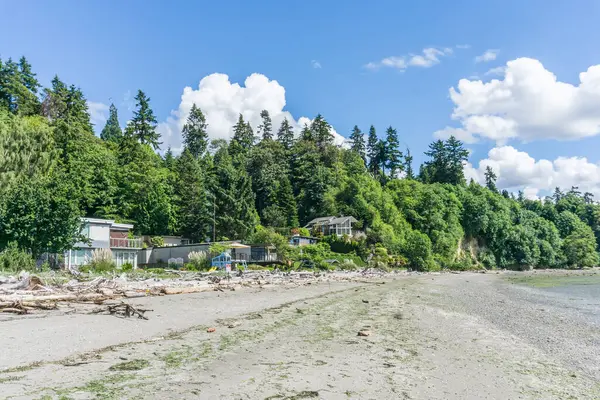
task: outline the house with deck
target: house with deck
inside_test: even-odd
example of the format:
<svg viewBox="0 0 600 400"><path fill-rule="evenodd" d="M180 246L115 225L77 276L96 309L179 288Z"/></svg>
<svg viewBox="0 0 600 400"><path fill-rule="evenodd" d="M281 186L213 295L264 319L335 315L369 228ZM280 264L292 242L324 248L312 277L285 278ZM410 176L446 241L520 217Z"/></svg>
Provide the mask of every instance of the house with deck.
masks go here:
<svg viewBox="0 0 600 400"><path fill-rule="evenodd" d="M330 216L326 217L320 217L312 220L304 227L310 229L313 233L320 232L323 236L334 235L340 237L345 235L352 236L357 232L352 227L359 221L351 216L339 216L341 217Z"/></svg>
<svg viewBox="0 0 600 400"><path fill-rule="evenodd" d="M83 225L82 234L87 240L83 242L76 243L73 249L65 252L65 263L67 267L76 266L88 265L92 259L92 252L97 249L111 249L114 263L119 267L129 262L135 269L137 266L137 253L142 247L142 238L132 238L130 234L135 226L131 224L117 223L113 220L90 218L82 218Z"/></svg>

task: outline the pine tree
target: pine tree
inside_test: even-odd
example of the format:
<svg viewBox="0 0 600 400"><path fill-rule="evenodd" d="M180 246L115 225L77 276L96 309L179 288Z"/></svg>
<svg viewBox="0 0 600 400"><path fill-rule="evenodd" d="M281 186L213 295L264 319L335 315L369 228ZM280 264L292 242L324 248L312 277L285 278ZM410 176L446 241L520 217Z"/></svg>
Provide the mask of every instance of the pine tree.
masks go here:
<svg viewBox="0 0 600 400"><path fill-rule="evenodd" d="M263 140L269 140L273 139L272 126L272 122L268 111L266 110L262 110L260 114L260 115L262 119L262 123L258 128L258 133L260 137L261 135Z"/></svg>
<svg viewBox="0 0 600 400"><path fill-rule="evenodd" d="M32 71L30 65L23 56L17 64L10 58L3 64L0 59L0 108L4 108L13 113L23 116L39 114L40 104L37 94L38 87L40 86Z"/></svg>
<svg viewBox="0 0 600 400"><path fill-rule="evenodd" d="M556 187L554 193L552 197L556 205L564 196L564 193L561 191L560 187Z"/></svg>
<svg viewBox="0 0 600 400"><path fill-rule="evenodd" d="M334 138L333 134L331 132L331 127L321 114L318 114L312 122L311 127L313 138L318 147L322 149L326 146L333 144Z"/></svg>
<svg viewBox="0 0 600 400"><path fill-rule="evenodd" d="M100 136L104 141L110 141L115 143L119 143L123 135L118 119L117 109L115 105L111 103L109 110L109 117L104 128L103 129Z"/></svg>
<svg viewBox="0 0 600 400"><path fill-rule="evenodd" d="M208 146L208 140L207 125L205 117L200 108L199 109L194 102L190 111L187 121L182 130L183 140L184 146L190 151L193 156L197 159L203 156Z"/></svg>
<svg viewBox="0 0 600 400"><path fill-rule="evenodd" d="M172 170L174 169L175 163L175 158L172 151L170 145L165 153L164 160L164 164L167 169Z"/></svg>
<svg viewBox="0 0 600 400"><path fill-rule="evenodd" d="M445 182L446 171L448 164L446 149L444 141L438 139L429 145L429 150L424 154L430 157L430 160L425 162L420 171L420 178L424 183Z"/></svg>
<svg viewBox="0 0 600 400"><path fill-rule="evenodd" d="M233 129L234 133L232 141L238 143L243 150L247 151L253 146L254 142L254 137L253 132L249 124L245 122L242 113L239 114L238 122L234 125Z"/></svg>
<svg viewBox="0 0 600 400"><path fill-rule="evenodd" d="M292 128L287 119L288 118L284 118L278 131L277 136L277 140L283 145L286 150L290 150L294 143L294 133Z"/></svg>
<svg viewBox="0 0 600 400"><path fill-rule="evenodd" d="M399 149L399 142L397 132L395 129L390 126L386 131L385 154L385 163L390 171L390 178L397 178L398 173L403 170L402 155L401 151Z"/></svg>
<svg viewBox="0 0 600 400"><path fill-rule="evenodd" d="M379 140L376 134L375 126L371 125L369 132L367 146L367 155L369 159L368 168L371 173L375 176L379 175L380 167L380 153Z"/></svg>
<svg viewBox="0 0 600 400"><path fill-rule="evenodd" d="M300 135L300 139L302 140L311 142L314 141L314 136L313 132L309 126L307 125L309 124L305 124L302 130Z"/></svg>
<svg viewBox="0 0 600 400"><path fill-rule="evenodd" d="M19 61L19 69L21 81L28 90L35 94L39 93L38 92L38 88L41 86L36 78L36 74L32 72L32 67L24 56L22 56Z"/></svg>
<svg viewBox="0 0 600 400"><path fill-rule="evenodd" d="M240 239L246 237L251 233L258 222L258 217L255 207L255 199L251 184L251 180L244 168L236 168L229 153L227 144L221 144L214 157L213 175L215 179L211 189L214 195L214 201L216 209L216 238Z"/></svg>
<svg viewBox="0 0 600 400"><path fill-rule="evenodd" d="M351 149L360 155L366 165L367 160L366 159L366 154L365 141L364 136L360 129L355 125L350 136Z"/></svg>
<svg viewBox="0 0 600 400"><path fill-rule="evenodd" d="M447 183L456 185L465 183L464 170L464 163L468 158L469 152L463 146L462 142L451 136L447 141L437 140L429 145L429 151L424 153L432 159L426 162L422 170L421 180L426 183L432 183L436 182L443 183Z"/></svg>
<svg viewBox="0 0 600 400"><path fill-rule="evenodd" d="M177 178L175 182L175 192L177 200L177 218L180 233L185 237L191 239L195 242L202 242L211 232L212 212L206 192L204 178L198 159L194 156L188 148L185 148L183 152L176 162L176 170Z"/></svg>
<svg viewBox="0 0 600 400"><path fill-rule="evenodd" d="M136 140L137 141L142 144L148 144L155 150L159 148L162 143L159 142L160 134L156 131L157 121L149 104L150 100L142 90L138 90L138 93L135 98L137 101L137 108L132 119L129 123L125 131L125 135Z"/></svg>
<svg viewBox="0 0 600 400"><path fill-rule="evenodd" d="M291 228L299 226L297 206L290 181L286 177L281 183L277 195L279 204L286 218L287 225L286 226Z"/></svg>
<svg viewBox="0 0 600 400"><path fill-rule="evenodd" d="M404 159L404 166L406 174L406 178L409 179L413 179L415 178L412 166L413 157L412 156L408 147Z"/></svg>
<svg viewBox="0 0 600 400"><path fill-rule="evenodd" d="M496 184L497 176L493 170L490 166L486 167L485 175L485 179L486 187L490 190L497 193L498 191Z"/></svg>
<svg viewBox="0 0 600 400"><path fill-rule="evenodd" d="M464 164L468 159L469 155L469 151L464 148L462 142L451 135L445 144L446 152L448 159L448 173L446 183L450 183L456 185L465 183L464 170Z"/></svg>
<svg viewBox="0 0 600 400"><path fill-rule="evenodd" d="M44 95L44 99L42 103L42 115L46 116L51 121L55 121L66 118L67 110L67 104L68 88L65 83L60 80L58 76L55 76L51 82L51 88L45 89Z"/></svg>

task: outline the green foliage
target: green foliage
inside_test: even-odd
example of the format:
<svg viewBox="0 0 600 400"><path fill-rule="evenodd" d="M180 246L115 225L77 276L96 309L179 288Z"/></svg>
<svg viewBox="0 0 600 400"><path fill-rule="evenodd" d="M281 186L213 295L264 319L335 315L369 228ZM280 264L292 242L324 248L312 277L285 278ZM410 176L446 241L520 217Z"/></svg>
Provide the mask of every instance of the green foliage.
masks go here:
<svg viewBox="0 0 600 400"><path fill-rule="evenodd" d="M150 241L153 247L160 247L164 246L164 238L161 236L155 236L151 237Z"/></svg>
<svg viewBox="0 0 600 400"><path fill-rule="evenodd" d="M9 242L5 249L0 252L0 271L15 273L23 270L27 271L31 271L35 269L35 261L29 253L19 248L17 242Z"/></svg>
<svg viewBox="0 0 600 400"><path fill-rule="evenodd" d="M366 164L366 148L364 136L360 129L355 125L349 138L351 145L351 149L355 152L362 158L364 163Z"/></svg>
<svg viewBox="0 0 600 400"><path fill-rule="evenodd" d="M286 117L282 122L277 134L277 141L282 144L283 147L288 151L291 149L294 143L294 134L293 129Z"/></svg>
<svg viewBox="0 0 600 400"><path fill-rule="evenodd" d="M464 145L452 135L448 140L444 141L440 140L433 142L429 147L429 151L424 153L432 159L424 164L421 169L420 176L421 181L428 183L448 183L456 185L465 183L463 168L463 162L467 161L469 153L463 146Z"/></svg>
<svg viewBox="0 0 600 400"><path fill-rule="evenodd" d="M0 194L21 177L32 177L38 175L47 175L55 164L56 154L52 130L44 118L38 116L24 117L14 116L0 109Z"/></svg>
<svg viewBox="0 0 600 400"><path fill-rule="evenodd" d="M263 140L273 140L272 126L272 122L268 110L262 110L260 114L262 120L262 124L258 128L258 132L259 136L261 136Z"/></svg>
<svg viewBox="0 0 600 400"><path fill-rule="evenodd" d="M194 102L190 111L187 121L182 130L183 142L186 149L190 152L193 157L197 159L203 156L208 146L208 136L206 119L200 108L199 109Z"/></svg>
<svg viewBox="0 0 600 400"><path fill-rule="evenodd" d="M212 243L209 247L209 252L210 256L214 256L213 257L222 253L229 249L229 246L225 244L219 243Z"/></svg>
<svg viewBox="0 0 600 400"><path fill-rule="evenodd" d="M112 250L108 249L96 249L92 252L92 256L88 266L91 271L98 273L110 272L116 269L116 266L113 260Z"/></svg>
<svg viewBox="0 0 600 400"><path fill-rule="evenodd" d="M399 142L398 135L396 130L390 126L386 131L385 152L385 158L384 165L389 169L391 178L396 178L399 172L402 172L404 165L402 159L403 155L399 149Z"/></svg>
<svg viewBox="0 0 600 400"><path fill-rule="evenodd" d="M69 248L78 241L81 227L80 215L77 206L77 200L72 197L72 186L61 176L47 177L29 179L23 178L16 182L5 194L1 200L0 209L0 249L10 242L16 242L19 248L27 250L36 258L44 252L59 253Z"/></svg>
<svg viewBox="0 0 600 400"><path fill-rule="evenodd" d="M158 154L160 136L148 96L139 90L135 114L122 134L114 104L100 138L95 137L83 91L54 77L49 88L41 89L26 58L0 61L0 252L9 246L36 257L45 251L61 253L79 241L80 215L134 222L136 233L151 235L182 235L196 241L231 238L271 243L284 257L297 262L306 259L318 268L333 268L325 260L336 259L343 268L365 263L379 267L405 267L419 270L489 268L585 267L597 265L600 246L600 205L595 203L591 193L581 193L578 188L559 189L542 201L527 200L521 191L517 198L504 189L499 194L496 172L487 167L485 188L474 182L466 185L463 167L469 153L456 137L433 142L426 153L429 159L420 167L418 181L414 177L410 150L403 158L396 129L389 127L383 140L379 139L374 126L370 126L367 141L356 125L350 136L351 149L335 146L332 128L322 115L317 115L295 140L293 126L284 119L274 140L270 114L263 109L257 133L263 139L257 142L251 125L241 115L233 128L232 141L216 140L207 150L207 122L201 110L193 104L183 130L183 152L175 154L168 148L163 157ZM314 218L329 215L352 215L363 232L352 238L326 238L319 245L290 249L282 231L310 235L306 229L295 229ZM97 268L112 268L110 259ZM213 243L212 254L224 250ZM201 268L192 262L189 268Z"/></svg>
<svg viewBox="0 0 600 400"><path fill-rule="evenodd" d="M100 137L103 140L113 142L118 144L121 140L123 136L123 133L119 124L117 108L114 104L111 104L109 110L109 117L107 121L105 126L102 131Z"/></svg>
<svg viewBox="0 0 600 400"><path fill-rule="evenodd" d="M249 237L249 243L270 245L274 247L277 254L283 261L287 261L291 254L291 249L289 242L287 238L280 234L275 232L272 228L266 228L258 224L253 234Z"/></svg>
<svg viewBox="0 0 600 400"><path fill-rule="evenodd" d="M149 145L156 149L160 146L161 142L159 142L160 134L156 131L157 121L149 104L150 100L142 90L138 90L135 100L137 101L136 106L137 108L134 112L133 118L129 122L125 131L125 136L140 143Z"/></svg>

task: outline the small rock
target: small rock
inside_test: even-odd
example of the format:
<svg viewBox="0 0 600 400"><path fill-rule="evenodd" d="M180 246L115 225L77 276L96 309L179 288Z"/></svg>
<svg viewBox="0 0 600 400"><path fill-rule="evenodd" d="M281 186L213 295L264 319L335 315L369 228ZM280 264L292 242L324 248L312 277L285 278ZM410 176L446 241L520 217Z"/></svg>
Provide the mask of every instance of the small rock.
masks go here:
<svg viewBox="0 0 600 400"><path fill-rule="evenodd" d="M120 356L119 359L123 360L127 360L127 358L122 356Z"/></svg>
<svg viewBox="0 0 600 400"><path fill-rule="evenodd" d="M368 305L369 302L370 301L366 300L363 299L362 301L363 303L367 303Z"/></svg>
<svg viewBox="0 0 600 400"><path fill-rule="evenodd" d="M208 328L207 331L208 333L212 333L216 331L216 328L212 327Z"/></svg>
<svg viewBox="0 0 600 400"><path fill-rule="evenodd" d="M363 329L358 332L358 336L361 336L366 337L371 335L373 333L369 330Z"/></svg>
<svg viewBox="0 0 600 400"><path fill-rule="evenodd" d="M235 322L231 322L228 326L228 328L233 328L237 327L241 325L241 322L239 321L233 321Z"/></svg>

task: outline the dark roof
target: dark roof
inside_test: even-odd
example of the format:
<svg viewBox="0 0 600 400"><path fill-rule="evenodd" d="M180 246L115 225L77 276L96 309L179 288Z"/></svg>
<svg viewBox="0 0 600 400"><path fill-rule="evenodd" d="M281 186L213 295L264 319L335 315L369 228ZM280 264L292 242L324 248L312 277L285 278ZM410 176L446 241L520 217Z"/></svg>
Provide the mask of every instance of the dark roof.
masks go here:
<svg viewBox="0 0 600 400"><path fill-rule="evenodd" d="M344 222L349 219L353 223L359 222L354 217L350 216L342 216L338 217L332 216L328 216L326 217L322 217L316 218L308 222L309 223L305 226L320 224L339 224Z"/></svg>

